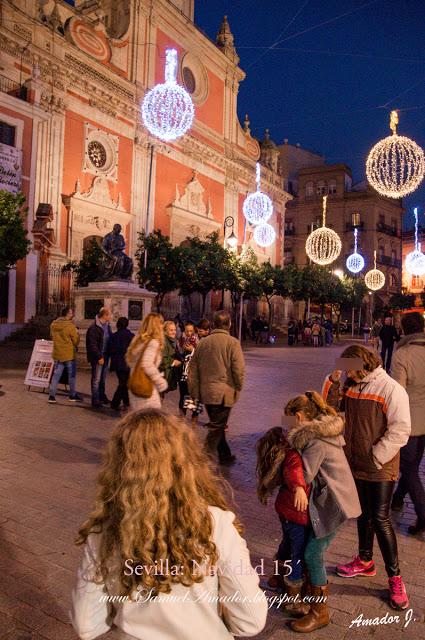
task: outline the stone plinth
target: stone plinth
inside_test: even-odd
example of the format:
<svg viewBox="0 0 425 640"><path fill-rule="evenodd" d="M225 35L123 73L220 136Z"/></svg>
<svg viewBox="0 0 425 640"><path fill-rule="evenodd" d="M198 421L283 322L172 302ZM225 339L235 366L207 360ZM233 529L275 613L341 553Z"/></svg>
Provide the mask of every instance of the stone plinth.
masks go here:
<svg viewBox="0 0 425 640"><path fill-rule="evenodd" d="M155 297L154 293L150 292L131 281L109 281L107 282L92 282L86 287L77 288L74 292L75 306L75 321L80 333L80 345L78 351L78 359L82 364L86 359L85 337L87 329L93 322L95 317L101 307L109 307L112 314L111 327L115 330L117 319L122 316L129 318L129 328L134 332L138 331L142 319L151 311L152 301Z"/></svg>

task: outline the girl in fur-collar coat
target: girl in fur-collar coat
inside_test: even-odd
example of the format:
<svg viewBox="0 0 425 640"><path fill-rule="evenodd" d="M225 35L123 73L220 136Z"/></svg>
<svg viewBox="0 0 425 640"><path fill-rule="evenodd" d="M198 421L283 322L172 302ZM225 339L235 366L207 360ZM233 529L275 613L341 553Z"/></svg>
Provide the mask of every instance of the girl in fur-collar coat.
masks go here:
<svg viewBox="0 0 425 640"><path fill-rule="evenodd" d="M301 632L310 632L329 624L329 613L327 605L328 589L327 577L324 560L324 554L340 526L349 519L359 517L361 510L356 488L343 448L345 444L343 435L344 421L333 408L326 404L321 396L315 391L308 391L289 401L285 408L285 415L296 417L296 426L291 429L287 437L289 445L301 453L306 484L313 483L313 487L308 503L308 508L312 527L306 546L304 558L310 579L313 599L309 613L301 619L292 622L292 629Z"/></svg>

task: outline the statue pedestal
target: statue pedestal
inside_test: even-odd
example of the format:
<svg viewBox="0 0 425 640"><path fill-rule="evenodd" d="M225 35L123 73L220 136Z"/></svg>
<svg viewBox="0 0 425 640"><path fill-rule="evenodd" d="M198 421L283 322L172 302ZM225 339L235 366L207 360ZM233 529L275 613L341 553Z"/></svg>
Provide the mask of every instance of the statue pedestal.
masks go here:
<svg viewBox="0 0 425 640"><path fill-rule="evenodd" d="M111 325L114 331L119 317L124 316L129 319L129 329L135 332L139 329L141 321L151 310L152 301L155 297L155 293L148 291L131 281L121 280L116 281L96 282L89 283L87 287L76 288L74 292L75 308L75 322L80 334L80 345L78 351L78 360L82 365L86 360L85 336L87 329L93 322L101 307L106 307L110 308L112 315Z"/></svg>

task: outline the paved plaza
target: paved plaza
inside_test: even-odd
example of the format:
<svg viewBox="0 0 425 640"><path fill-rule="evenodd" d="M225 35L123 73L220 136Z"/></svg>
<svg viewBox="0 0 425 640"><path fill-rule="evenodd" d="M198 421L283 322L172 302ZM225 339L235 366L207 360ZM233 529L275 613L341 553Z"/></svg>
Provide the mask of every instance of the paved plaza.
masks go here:
<svg viewBox="0 0 425 640"><path fill-rule="evenodd" d="M0 640L77 640L68 620L70 594L81 553L73 544L76 532L92 505L95 481L103 449L117 419L108 408L97 414L89 406L89 378L87 373L79 373L78 386L86 400L82 406L70 405L66 397L58 394L58 405L47 405L47 394L27 391L23 384L29 349L0 345L0 425ZM321 383L346 343L328 348L293 348L274 346L246 347L247 381L240 400L231 417L230 443L238 459L237 465L223 472L234 488L237 509L245 528L245 535L255 564L264 558L269 569L279 541L279 523L271 502L267 508L260 505L255 494L255 443L260 434L269 427L279 424L283 406L288 398L307 389L320 389ZM394 624L369 627L348 627L361 612L366 619L385 615L389 608L385 600L387 582L380 553L376 550L377 576L369 579L344 580L332 574L332 568L336 563L350 558L356 551L356 531L353 522L344 527L333 542L326 558L330 573L331 625L310 635L314 638L344 639L371 637L377 640L391 638L425 638L424 612L425 604L425 543L422 538L407 536L407 526L415 520L410 503L396 520L402 575L405 580L415 620L405 627L405 613ZM287 618L282 610L271 608L265 631L257 637L262 640L280 640L296 636L286 626ZM175 412L177 404L176 392L167 396L166 407ZM109 376L108 395L112 393L116 378ZM103 638L115 639L118 635L112 632Z"/></svg>

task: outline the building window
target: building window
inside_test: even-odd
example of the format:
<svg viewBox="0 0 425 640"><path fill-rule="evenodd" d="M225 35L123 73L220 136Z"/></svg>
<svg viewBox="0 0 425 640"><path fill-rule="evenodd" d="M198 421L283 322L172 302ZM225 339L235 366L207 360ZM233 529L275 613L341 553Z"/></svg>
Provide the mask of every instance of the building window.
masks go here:
<svg viewBox="0 0 425 640"><path fill-rule="evenodd" d="M187 91L191 94L195 93L196 87L196 82L195 77L191 69L190 68L185 66L182 70L182 77L184 85Z"/></svg>
<svg viewBox="0 0 425 640"><path fill-rule="evenodd" d="M311 180L310 182L307 182L305 186L305 193L306 197L313 197L314 193L314 184Z"/></svg>
<svg viewBox="0 0 425 640"><path fill-rule="evenodd" d="M381 244L378 248L378 257L381 261L384 256L385 254L385 249Z"/></svg>
<svg viewBox="0 0 425 640"><path fill-rule="evenodd" d="M412 276L411 284L412 288L418 288L420 285L420 277L418 276Z"/></svg>
<svg viewBox="0 0 425 640"><path fill-rule="evenodd" d="M351 218L352 218L352 222L351 222L353 227L359 227L361 224L361 218L360 213L356 212L353 212Z"/></svg>
<svg viewBox="0 0 425 640"><path fill-rule="evenodd" d="M397 220L394 218L392 218L391 221L391 226L394 233L398 232L397 231Z"/></svg>
<svg viewBox="0 0 425 640"><path fill-rule="evenodd" d="M395 275L396 274L392 274L391 273L390 278L391 287L396 288L397 286L397 279Z"/></svg>
<svg viewBox="0 0 425 640"><path fill-rule="evenodd" d="M10 124L0 121L0 143L5 144L11 146L15 146L15 134L16 128Z"/></svg>
<svg viewBox="0 0 425 640"><path fill-rule="evenodd" d="M379 224L381 225L385 225L385 214L379 214Z"/></svg>
<svg viewBox="0 0 425 640"><path fill-rule="evenodd" d="M327 194L327 187L325 182L323 181L319 181L317 184L317 190L316 188L317 195L323 196Z"/></svg>
<svg viewBox="0 0 425 640"><path fill-rule="evenodd" d="M328 192L330 194L336 194L337 190L337 184L336 180L333 179L329 181L329 185Z"/></svg>
<svg viewBox="0 0 425 640"><path fill-rule="evenodd" d="M394 265L395 264L397 259L397 255L396 250L393 249L391 252L391 261Z"/></svg>

